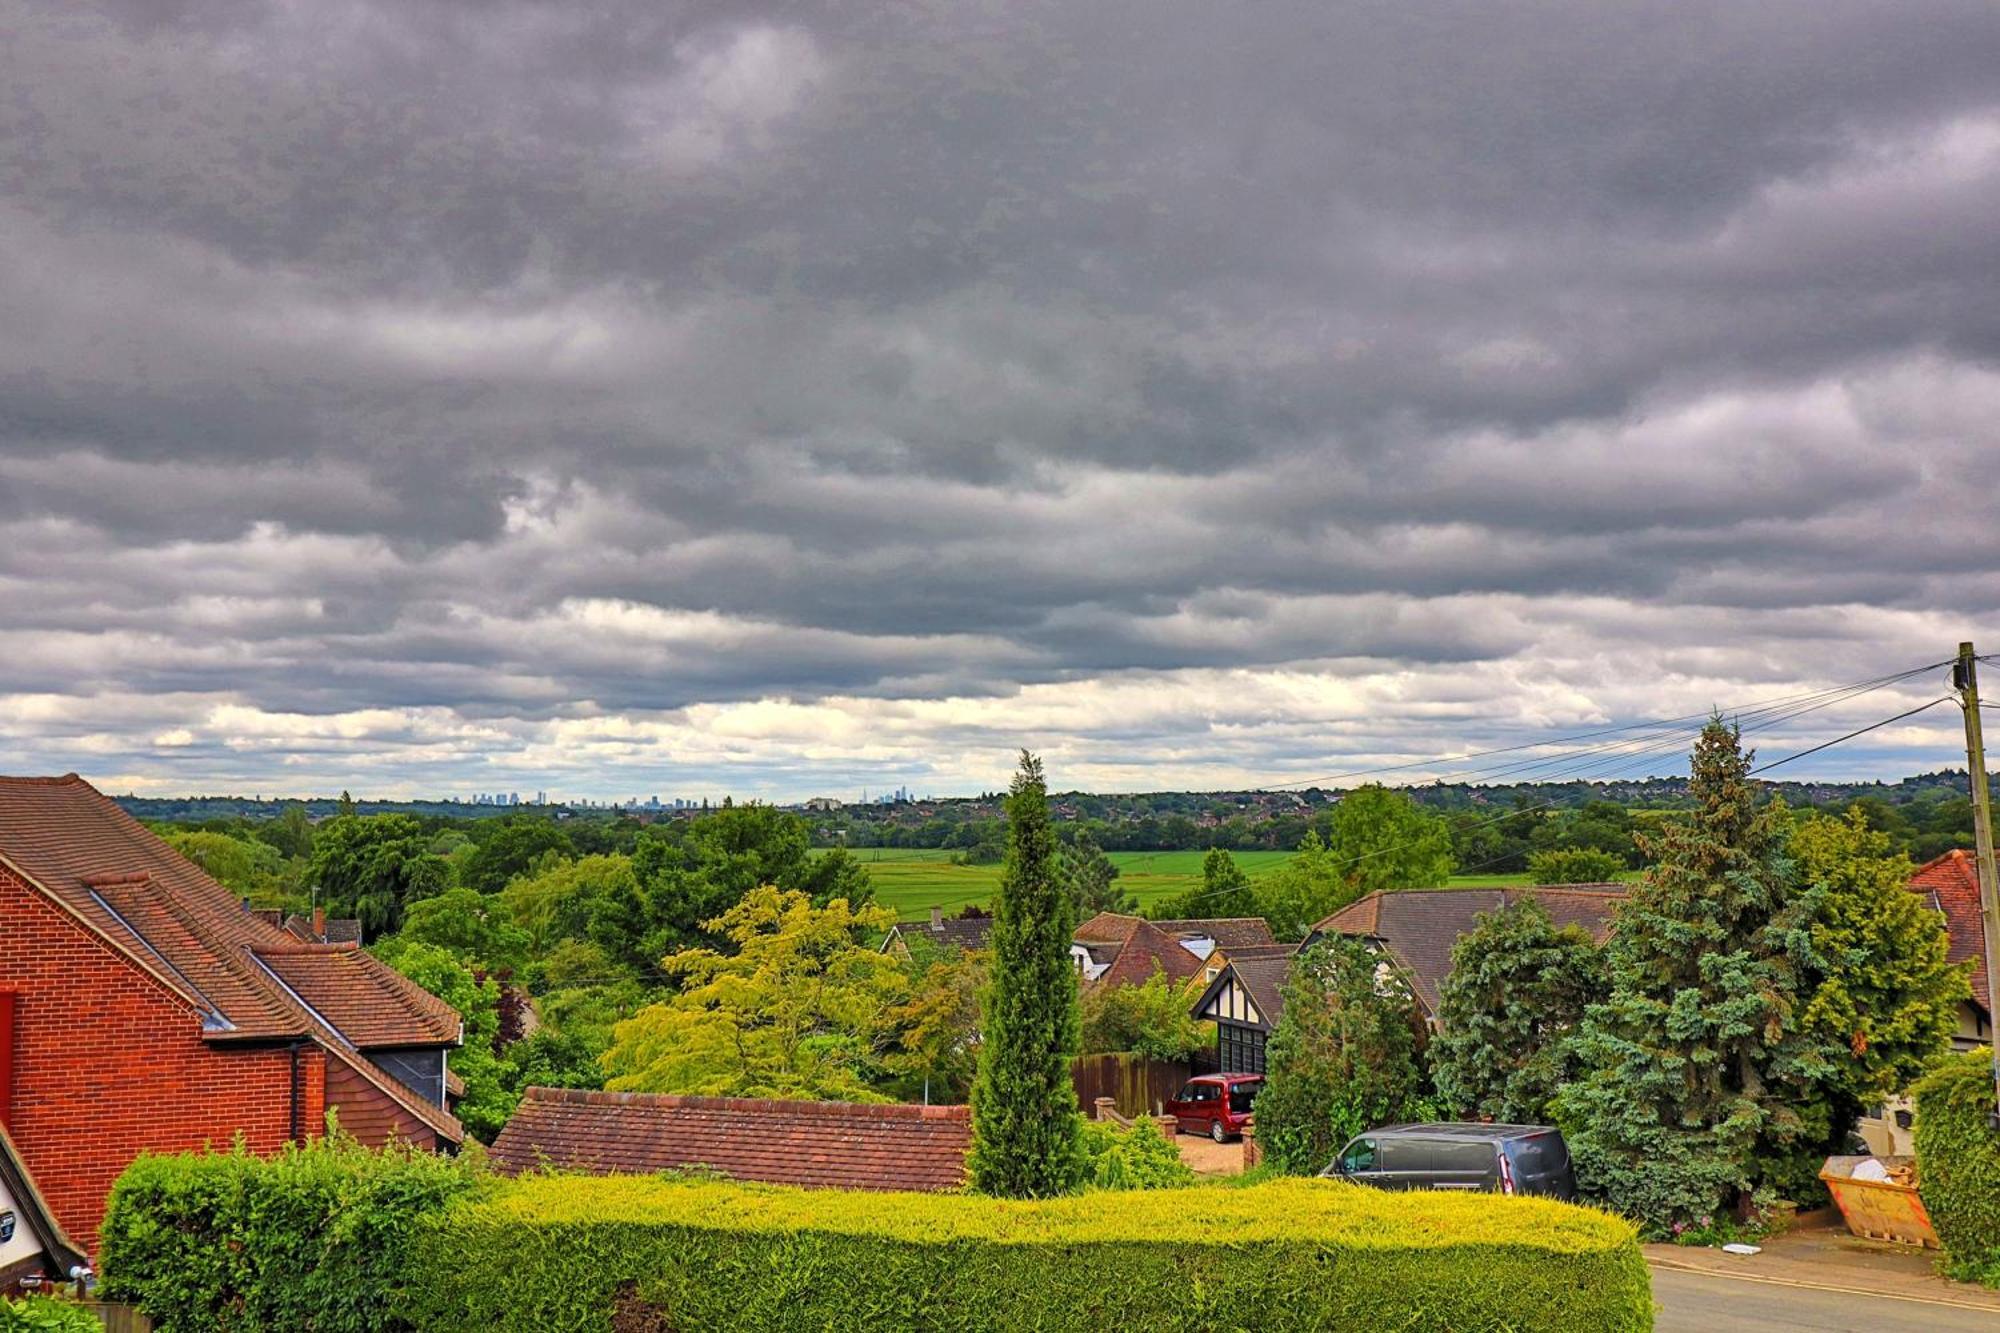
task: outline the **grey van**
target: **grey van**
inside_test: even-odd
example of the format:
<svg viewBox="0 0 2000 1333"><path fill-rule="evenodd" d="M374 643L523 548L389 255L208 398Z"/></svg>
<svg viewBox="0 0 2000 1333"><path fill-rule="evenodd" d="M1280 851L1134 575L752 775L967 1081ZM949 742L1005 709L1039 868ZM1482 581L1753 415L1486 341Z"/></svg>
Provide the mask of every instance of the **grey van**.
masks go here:
<svg viewBox="0 0 2000 1333"><path fill-rule="evenodd" d="M1566 1144L1559 1130L1548 1126L1497 1124L1434 1123L1388 1126L1354 1137L1321 1175L1389 1189L1448 1189L1541 1195L1567 1200L1575 1198L1574 1179Z"/></svg>

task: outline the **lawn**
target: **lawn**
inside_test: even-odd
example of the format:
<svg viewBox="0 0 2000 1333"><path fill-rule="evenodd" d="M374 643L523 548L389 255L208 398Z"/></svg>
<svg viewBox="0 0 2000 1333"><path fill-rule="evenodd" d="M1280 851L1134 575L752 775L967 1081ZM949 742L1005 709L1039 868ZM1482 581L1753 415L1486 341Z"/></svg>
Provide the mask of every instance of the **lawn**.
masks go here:
<svg viewBox="0 0 2000 1333"><path fill-rule="evenodd" d="M962 866L950 864L950 853L928 849L863 849L851 853L869 869L879 902L897 911L900 920L922 920L935 905L949 916L968 904L987 904L998 887L1000 865ZM1108 852L1121 871L1120 884L1132 892L1142 907L1200 884L1204 851ZM1254 881L1281 866L1292 853L1276 851L1240 851L1231 853L1239 867ZM1528 875L1487 873L1453 877L1450 888L1518 886L1530 882Z"/></svg>
<svg viewBox="0 0 2000 1333"><path fill-rule="evenodd" d="M924 920L934 905L951 915L967 904L986 904L998 888L1000 865L960 866L949 863L950 853L927 849L862 849L851 853L866 866L874 882L878 902L896 910L901 920ZM1204 851L1171 851L1167 852L1108 852L1121 871L1120 883L1135 895L1142 907L1200 884ZM1232 852L1239 867L1253 880L1284 864L1290 853L1273 851Z"/></svg>

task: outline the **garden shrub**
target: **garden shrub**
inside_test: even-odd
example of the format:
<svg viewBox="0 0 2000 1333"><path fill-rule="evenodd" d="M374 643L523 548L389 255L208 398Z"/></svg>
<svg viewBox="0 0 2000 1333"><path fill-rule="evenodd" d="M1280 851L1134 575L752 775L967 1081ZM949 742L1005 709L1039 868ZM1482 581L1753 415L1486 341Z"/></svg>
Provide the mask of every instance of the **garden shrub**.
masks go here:
<svg viewBox="0 0 2000 1333"><path fill-rule="evenodd" d="M230 1151L141 1157L119 1177L112 1191L102 1235L103 1296L139 1304L161 1333L254 1330L361 1333L408 1328L400 1316L403 1261L415 1219L479 1188L485 1177L475 1161L408 1149L370 1150L338 1137L260 1157L239 1144Z"/></svg>
<svg viewBox="0 0 2000 1333"><path fill-rule="evenodd" d="M1951 1059L1916 1084L1915 1142L1920 1194L1945 1250L1944 1270L1953 1277L2000 1288L2000 1135L1991 1128L1987 1117L1996 1104L1990 1051L1983 1048Z"/></svg>
<svg viewBox="0 0 2000 1333"><path fill-rule="evenodd" d="M1651 1328L1650 1283L1630 1224L1595 1211L1542 1199L1379 1192L1341 1182L1287 1179L1243 1189L1200 1188L1012 1202L970 1195L872 1194L733 1184L557 1176L525 1179L486 1197L462 1201L420 1224L411 1264L426 1280L409 1292L411 1320L426 1333L580 1333L617 1327L676 1329L1062 1330L1247 1328L1447 1330L1622 1330Z"/></svg>
<svg viewBox="0 0 2000 1333"><path fill-rule="evenodd" d="M0 1297L0 1333L102 1333L103 1325L89 1310L72 1302L43 1296L29 1296L22 1299Z"/></svg>
<svg viewBox="0 0 2000 1333"><path fill-rule="evenodd" d="M1139 1118L1129 1130L1104 1122L1084 1122L1081 1143L1086 1161L1086 1186L1108 1190L1161 1189L1195 1184L1195 1176L1182 1159L1178 1148L1151 1118Z"/></svg>

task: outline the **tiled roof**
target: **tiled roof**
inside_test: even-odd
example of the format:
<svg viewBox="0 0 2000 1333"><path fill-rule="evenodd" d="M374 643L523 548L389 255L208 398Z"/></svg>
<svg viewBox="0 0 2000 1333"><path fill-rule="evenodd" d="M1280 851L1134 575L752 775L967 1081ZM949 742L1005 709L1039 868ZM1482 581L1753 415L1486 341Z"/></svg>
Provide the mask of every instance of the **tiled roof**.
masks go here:
<svg viewBox="0 0 2000 1333"><path fill-rule="evenodd" d="M648 1173L671 1169L706 1168L740 1180L819 1187L880 1190L954 1191L963 1187L971 1133L969 1107L838 1103L587 1091L533 1087L529 1089L490 1150L493 1163L506 1175L544 1166L593 1174Z"/></svg>
<svg viewBox="0 0 2000 1333"><path fill-rule="evenodd" d="M979 950L987 947L993 921L991 917L952 917L933 922L926 921L898 923L891 932L906 939L925 938L939 945L956 947L966 950Z"/></svg>
<svg viewBox="0 0 2000 1333"><path fill-rule="evenodd" d="M1270 1026L1275 1027L1283 1011L1282 987L1291 967L1291 956L1231 956L1229 969L1249 994L1259 1013Z"/></svg>
<svg viewBox="0 0 2000 1333"><path fill-rule="evenodd" d="M1098 962L1109 960L1109 968L1091 984L1098 985L1142 984L1157 970L1172 980L1183 980L1201 971L1209 954L1207 949L1198 952L1182 945L1182 939L1213 939L1227 953L1237 947L1254 948L1276 946L1276 942L1263 918L1180 919L1155 921L1135 916L1104 912L1080 924L1072 935L1075 942L1086 947Z"/></svg>
<svg viewBox="0 0 2000 1333"><path fill-rule="evenodd" d="M1434 1014L1439 1004L1438 985L1450 972L1452 947L1460 936L1474 928L1478 917L1529 896L1540 902L1557 926L1580 925L1600 944L1609 934L1616 908L1626 894L1622 885L1528 886L1500 889L1415 890L1373 893L1318 923L1308 937L1334 933L1380 940L1404 969L1426 1012Z"/></svg>
<svg viewBox="0 0 2000 1333"><path fill-rule="evenodd" d="M1261 917L1157 920L1152 923L1161 930L1173 936L1191 935L1213 939L1226 950L1247 947L1271 946L1277 943L1267 921Z"/></svg>
<svg viewBox="0 0 2000 1333"><path fill-rule="evenodd" d="M1945 917L1949 938L1949 959L1955 963L1968 964L1972 995L1981 1008L1991 1015L1991 998L1984 966L1985 931L1978 884L1976 863L1972 853L1955 849L1925 864L1916 871L1908 884L1911 890L1928 894Z"/></svg>
<svg viewBox="0 0 2000 1333"><path fill-rule="evenodd" d="M1123 944L1145 920L1141 917L1107 912L1100 912L1077 926L1072 937L1078 942Z"/></svg>
<svg viewBox="0 0 2000 1333"><path fill-rule="evenodd" d="M311 918L295 914L283 920L283 928L298 941L306 943L334 943L359 945L362 941L361 922L354 918L337 918L325 920L321 929L316 931Z"/></svg>
<svg viewBox="0 0 2000 1333"><path fill-rule="evenodd" d="M331 1027L358 1049L372 1049L457 1043L461 1033L460 1016L444 1002L355 947L342 944L295 944L253 950L255 957Z"/></svg>
<svg viewBox="0 0 2000 1333"><path fill-rule="evenodd" d="M271 959L290 959L306 946L264 914L253 911L82 779L73 774L58 778L0 778L0 856L84 923L186 1000L211 1041L310 1038L345 1046L449 1044L457 1039L456 1014L357 947L339 945L344 961L295 965L320 1001L303 1003L275 974ZM456 1140L463 1130L440 1109L404 1089L397 1097L439 1131ZM356 1056L357 1069L397 1090L402 1086L364 1057ZM360 1030L360 1039L340 1029L343 1019Z"/></svg>

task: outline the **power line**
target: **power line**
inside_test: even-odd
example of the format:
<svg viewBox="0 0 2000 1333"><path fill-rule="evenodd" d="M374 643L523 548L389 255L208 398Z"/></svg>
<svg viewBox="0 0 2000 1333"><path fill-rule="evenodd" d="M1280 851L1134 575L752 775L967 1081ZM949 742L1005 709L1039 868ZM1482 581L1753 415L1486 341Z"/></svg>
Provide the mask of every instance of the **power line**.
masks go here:
<svg viewBox="0 0 2000 1333"><path fill-rule="evenodd" d="M1751 770L1750 775L1754 775L1828 748L1893 723L1921 713L1939 704L1951 701L1953 696L1945 695L1912 709L1861 728L1823 743L1798 752Z"/></svg>
<svg viewBox="0 0 2000 1333"><path fill-rule="evenodd" d="M1766 705L1764 715L1747 726L1739 724L1739 731L1752 733L1771 729L1806 714L1877 690L1945 663L1937 663L1869 681L1791 699L1817 700L1784 707ZM1584 774L1680 750L1687 742L1678 732L1662 741L1659 737L1642 738L1649 743L1632 752L1594 760L1568 781L1582 780ZM1754 770L1759 772L1802 757L1928 709L1950 697L1944 696L1929 703ZM1522 815L1553 808L1558 802L1551 800L1516 808L1466 826L1466 831L1482 828ZM1416 839L1367 852L1334 863L1334 869L1343 868L1418 845ZM1190 894L1184 900L1191 903L1235 890L1215 890Z"/></svg>
<svg viewBox="0 0 2000 1333"><path fill-rule="evenodd" d="M1739 707L1725 707L1671 718L1611 726L1510 745L1360 769L1311 779L1293 779L1261 784L1257 790L1281 790L1293 787L1322 785L1354 778L1426 767L1433 764L1512 753L1627 732L1647 731L1703 722L1715 712L1728 716L1750 716L1793 703L1848 691L1864 692L1951 664L1952 658L1825 690L1798 692Z"/></svg>

